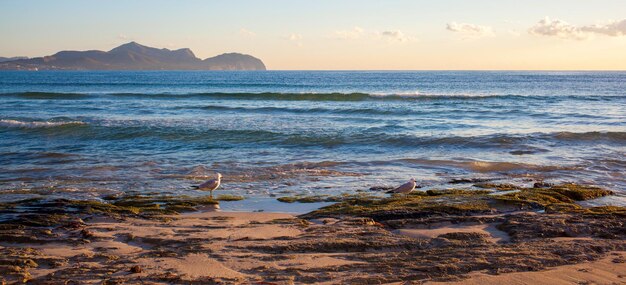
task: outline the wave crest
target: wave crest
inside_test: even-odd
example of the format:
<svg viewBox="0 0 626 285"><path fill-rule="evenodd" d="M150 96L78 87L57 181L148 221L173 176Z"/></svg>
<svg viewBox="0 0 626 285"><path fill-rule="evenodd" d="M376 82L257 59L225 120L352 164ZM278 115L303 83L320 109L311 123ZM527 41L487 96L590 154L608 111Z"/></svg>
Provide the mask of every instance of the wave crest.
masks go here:
<svg viewBox="0 0 626 285"><path fill-rule="evenodd" d="M0 127L13 128L46 128L62 126L71 125L83 125L87 123L80 121L24 121L8 119L2 119L0 122Z"/></svg>
<svg viewBox="0 0 626 285"><path fill-rule="evenodd" d="M276 100L299 101L365 101L370 100L375 101L398 100L481 100L493 98L508 99L524 98L527 99L566 98L584 100L596 100L604 98L613 98L616 96L578 96L574 95L550 96L519 95L515 94L433 94L414 92L376 93L350 92L332 92L328 93L320 92L260 92L256 93L246 92L237 92L233 93L217 92L184 93L180 94L174 93L96 93L92 94L86 93L67 93L45 92L18 92L16 93L4 93L0 94L4 96L13 96L24 99L48 99L71 100L84 99L93 96L110 96L121 98L159 99L176 98L211 98L223 100Z"/></svg>

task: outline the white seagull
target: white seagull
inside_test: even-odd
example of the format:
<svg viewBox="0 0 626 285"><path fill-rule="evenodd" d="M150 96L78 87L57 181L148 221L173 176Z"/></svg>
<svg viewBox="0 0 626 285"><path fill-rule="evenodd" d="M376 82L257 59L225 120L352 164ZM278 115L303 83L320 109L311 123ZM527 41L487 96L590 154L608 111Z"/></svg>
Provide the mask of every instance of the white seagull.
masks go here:
<svg viewBox="0 0 626 285"><path fill-rule="evenodd" d="M413 191L416 187L416 180L415 178L411 178L410 181L404 184L403 184L396 188L392 190L387 192L388 193L395 193L408 194Z"/></svg>
<svg viewBox="0 0 626 285"><path fill-rule="evenodd" d="M210 195L212 198L212 192L217 189L220 185L222 176L220 173L217 173L217 179L212 179L205 182L197 186L193 186L191 187L198 190L209 191L210 191Z"/></svg>

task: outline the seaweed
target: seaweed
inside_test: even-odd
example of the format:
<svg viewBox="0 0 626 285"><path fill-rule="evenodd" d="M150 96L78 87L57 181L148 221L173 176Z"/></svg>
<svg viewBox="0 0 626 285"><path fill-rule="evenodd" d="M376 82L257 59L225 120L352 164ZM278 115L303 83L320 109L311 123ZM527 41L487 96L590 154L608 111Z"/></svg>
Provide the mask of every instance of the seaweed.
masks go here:
<svg viewBox="0 0 626 285"><path fill-rule="evenodd" d="M361 194L344 194L340 196L319 195L309 196L289 196L281 197L277 198L278 201L286 203L308 203L331 202L339 202L351 199L369 197L375 197L368 194L359 193Z"/></svg>
<svg viewBox="0 0 626 285"><path fill-rule="evenodd" d="M215 198L216 201L238 201L243 200L246 198L242 196L233 195L223 194L224 195L220 195Z"/></svg>
<svg viewBox="0 0 626 285"><path fill-rule="evenodd" d="M177 214L182 212L195 211L198 206L219 204L218 200L231 201L243 198L235 196L226 196L215 199L210 197L166 196L125 195L109 201L87 200L74 200L60 199L48 201L33 199L4 203L0 203L0 214L4 214L4 220L0 222L0 228L9 228L15 225L38 227L49 227L63 225L70 225L77 221L70 216L78 214L99 214L111 216L138 216L148 218L166 214Z"/></svg>
<svg viewBox="0 0 626 285"><path fill-rule="evenodd" d="M557 185L549 188L521 188L519 192L511 193L494 197L495 200L521 205L534 205L542 207L545 207L552 204L572 204L578 201L582 201L589 200L610 195L614 195L612 191L593 186L586 186L568 183L568 184Z"/></svg>
<svg viewBox="0 0 626 285"><path fill-rule="evenodd" d="M515 186L517 192L500 195L489 195L493 191L485 190L474 190L454 189L418 191L405 195L393 195L389 197L353 197L345 198L340 202L317 210L300 217L307 218L334 217L343 216L357 216L370 217L380 220L385 220L399 218L416 218L437 215L467 215L479 213L505 212L527 208L538 209L545 209L550 212L577 211L581 212L586 211L590 213L602 212L601 209L592 210L583 208L575 202L611 195L612 191L593 186L586 186L571 183L553 186L549 188L523 188ZM493 184L488 188L501 189L509 189L514 187L508 184L500 185Z"/></svg>
<svg viewBox="0 0 626 285"><path fill-rule="evenodd" d="M502 184L488 183L479 183L472 185L475 187L483 189L491 189L499 191L506 191L517 190L522 189L522 187L511 184L505 184L507 183Z"/></svg>
<svg viewBox="0 0 626 285"><path fill-rule="evenodd" d="M489 212L491 210L485 200L486 194L481 192L460 190L456 191L442 190L441 192L437 191L431 192L431 196L426 192L418 192L414 194L404 195L392 195L391 197L383 198L370 196L360 197L352 197L345 199L341 202L325 207L301 216L305 218L335 217L344 215L353 216L376 217L379 219L387 219L401 217L410 217L446 214L461 214Z"/></svg>
<svg viewBox="0 0 626 285"><path fill-rule="evenodd" d="M487 194L492 193L491 191L483 190L476 190L454 189L445 189L443 190L428 190L424 193L429 196L433 196L454 195L474 195ZM410 194L413 195L423 195L424 192L414 192Z"/></svg>
<svg viewBox="0 0 626 285"><path fill-rule="evenodd" d="M294 202L303 203L308 203L329 202L337 202L341 200L341 198L339 197L333 197L325 195L316 195L314 196L289 196L281 197L277 198L278 201L286 203L296 203Z"/></svg>

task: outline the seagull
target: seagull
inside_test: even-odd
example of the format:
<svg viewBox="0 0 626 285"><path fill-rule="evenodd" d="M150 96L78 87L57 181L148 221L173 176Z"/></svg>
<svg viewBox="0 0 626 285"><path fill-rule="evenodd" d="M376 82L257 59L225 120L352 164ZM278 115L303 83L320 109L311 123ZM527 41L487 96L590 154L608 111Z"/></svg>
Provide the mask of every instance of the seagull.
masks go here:
<svg viewBox="0 0 626 285"><path fill-rule="evenodd" d="M396 188L392 190L387 192L388 193L398 193L405 194L405 195L413 191L416 187L416 180L415 178L411 178L410 181L404 184L403 184Z"/></svg>
<svg viewBox="0 0 626 285"><path fill-rule="evenodd" d="M197 186L190 186L194 189L206 191L210 191L210 195L212 198L212 194L213 190L215 190L220 186L222 175L219 173L217 173L217 179L212 179L205 182Z"/></svg>

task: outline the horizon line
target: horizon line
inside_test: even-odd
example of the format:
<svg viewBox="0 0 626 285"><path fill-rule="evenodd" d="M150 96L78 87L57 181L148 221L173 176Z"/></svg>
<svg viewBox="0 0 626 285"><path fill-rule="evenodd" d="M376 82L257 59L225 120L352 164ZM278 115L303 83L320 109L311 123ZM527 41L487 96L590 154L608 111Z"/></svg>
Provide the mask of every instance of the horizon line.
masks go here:
<svg viewBox="0 0 626 285"><path fill-rule="evenodd" d="M160 72L164 71L183 72L302 72L307 71L330 72L407 72L418 71L422 72L451 71L480 72L626 72L626 69L278 69L256 70L184 70L180 69L162 70L135 70L122 69L118 70L40 70L36 71L30 70L0 70L0 72L117 72L121 71L136 72Z"/></svg>

